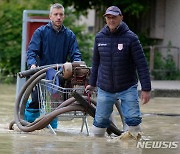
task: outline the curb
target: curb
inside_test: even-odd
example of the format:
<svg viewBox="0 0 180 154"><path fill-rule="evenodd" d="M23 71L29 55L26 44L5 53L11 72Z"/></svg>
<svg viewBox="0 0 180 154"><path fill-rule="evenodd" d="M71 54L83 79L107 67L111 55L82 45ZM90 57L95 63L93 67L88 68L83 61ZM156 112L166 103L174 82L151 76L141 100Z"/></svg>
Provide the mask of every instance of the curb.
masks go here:
<svg viewBox="0 0 180 154"><path fill-rule="evenodd" d="M151 94L152 92L152 97L179 97L180 99L180 90L178 89L156 89L152 90Z"/></svg>

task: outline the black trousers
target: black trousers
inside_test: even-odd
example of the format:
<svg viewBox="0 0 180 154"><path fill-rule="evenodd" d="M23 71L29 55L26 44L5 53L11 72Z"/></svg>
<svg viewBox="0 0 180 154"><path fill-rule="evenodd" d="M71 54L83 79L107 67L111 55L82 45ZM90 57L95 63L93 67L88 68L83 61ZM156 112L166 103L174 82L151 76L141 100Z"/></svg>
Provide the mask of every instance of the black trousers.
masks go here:
<svg viewBox="0 0 180 154"><path fill-rule="evenodd" d="M38 91L37 84L33 89L31 93L32 102L30 103L28 108L31 109L39 109L39 105L38 96Z"/></svg>

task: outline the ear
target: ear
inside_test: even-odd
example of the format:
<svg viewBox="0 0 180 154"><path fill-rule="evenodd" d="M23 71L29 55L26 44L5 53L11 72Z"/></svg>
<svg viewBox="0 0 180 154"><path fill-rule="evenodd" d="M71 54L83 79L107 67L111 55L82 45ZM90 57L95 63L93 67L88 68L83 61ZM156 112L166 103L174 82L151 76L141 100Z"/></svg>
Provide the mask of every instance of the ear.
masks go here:
<svg viewBox="0 0 180 154"><path fill-rule="evenodd" d="M121 20L123 20L123 15L121 15Z"/></svg>
<svg viewBox="0 0 180 154"><path fill-rule="evenodd" d="M49 19L51 19L51 14L49 14Z"/></svg>

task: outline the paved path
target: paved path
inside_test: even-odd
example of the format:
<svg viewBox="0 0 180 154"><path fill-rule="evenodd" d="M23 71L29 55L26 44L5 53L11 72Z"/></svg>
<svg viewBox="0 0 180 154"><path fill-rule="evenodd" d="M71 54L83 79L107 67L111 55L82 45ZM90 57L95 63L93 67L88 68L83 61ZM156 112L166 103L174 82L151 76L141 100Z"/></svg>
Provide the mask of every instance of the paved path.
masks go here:
<svg viewBox="0 0 180 154"><path fill-rule="evenodd" d="M170 89L176 90L180 90L180 80L176 81L172 80L152 80L151 82L152 86L152 90L159 89L167 89L172 90ZM140 87L140 83L138 83L139 85L139 89Z"/></svg>
<svg viewBox="0 0 180 154"><path fill-rule="evenodd" d="M151 81L152 85L152 95L155 97L180 97L180 80L176 81L172 80L153 80ZM140 88L140 83L139 85L139 90Z"/></svg>
<svg viewBox="0 0 180 154"><path fill-rule="evenodd" d="M180 90L180 80L176 81L170 80L152 80L152 89L167 89Z"/></svg>

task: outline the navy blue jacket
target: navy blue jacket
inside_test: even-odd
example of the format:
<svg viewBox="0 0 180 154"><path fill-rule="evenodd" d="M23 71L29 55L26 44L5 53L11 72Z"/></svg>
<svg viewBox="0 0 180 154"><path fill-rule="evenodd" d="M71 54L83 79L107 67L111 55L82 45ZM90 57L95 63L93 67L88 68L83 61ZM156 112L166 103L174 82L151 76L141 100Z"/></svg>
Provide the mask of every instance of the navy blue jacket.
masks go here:
<svg viewBox="0 0 180 154"><path fill-rule="evenodd" d="M93 61L89 83L90 85L95 86L97 85L101 89L111 93L120 92L126 90L137 83L138 79L137 74L138 74L141 85L142 91L150 91L151 89L150 75L147 63L142 47L138 38L136 34L129 30L128 26L122 21L120 25L115 33L111 33L107 25L96 35L95 40L94 46Z"/></svg>
<svg viewBox="0 0 180 154"><path fill-rule="evenodd" d="M61 64L66 62L67 60L68 55L69 55L71 63L73 61L80 61L81 59L81 54L79 50L77 41L74 33L69 29L64 26L62 26L61 30L58 32L53 29L51 22L46 25L44 25L36 29L32 37L28 47L27 56L27 64L29 69L32 64L35 64L40 66L54 64ZM37 55L39 58L39 62L37 62Z"/></svg>

